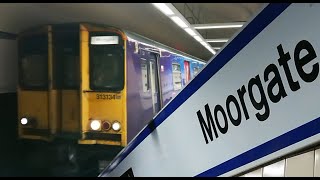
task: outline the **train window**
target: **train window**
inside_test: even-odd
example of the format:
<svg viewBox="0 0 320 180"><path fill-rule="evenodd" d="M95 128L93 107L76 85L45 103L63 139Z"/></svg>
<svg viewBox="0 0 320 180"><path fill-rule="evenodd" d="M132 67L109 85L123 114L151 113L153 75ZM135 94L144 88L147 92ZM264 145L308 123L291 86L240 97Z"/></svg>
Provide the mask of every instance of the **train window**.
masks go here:
<svg viewBox="0 0 320 180"><path fill-rule="evenodd" d="M21 88L26 89L48 89L48 38L47 34L37 34L39 35L34 35L26 37L22 37L19 41L19 66L20 68L19 81Z"/></svg>
<svg viewBox="0 0 320 180"><path fill-rule="evenodd" d="M124 77L123 52L117 51L111 49L103 51L99 51L98 47L97 49L93 50L91 56L91 70L92 70L90 74L91 78L91 85L92 89L99 90L99 89L110 90L122 90L124 85Z"/></svg>
<svg viewBox="0 0 320 180"><path fill-rule="evenodd" d="M78 89L80 85L80 70L79 47L79 32L77 27L74 27L74 29L65 30L66 27L56 27L56 25L53 29L53 33L54 59L55 64L54 69L54 87L56 86L63 89Z"/></svg>
<svg viewBox="0 0 320 180"><path fill-rule="evenodd" d="M23 84L27 86L36 88L37 87L42 87L46 86L47 79L45 78L47 77L46 74L47 73L46 68L46 57L38 54L39 55L33 55L25 56L22 60L21 66L22 68L22 78Z"/></svg>
<svg viewBox="0 0 320 180"><path fill-rule="evenodd" d="M70 55L66 54L64 57L63 66L64 70L63 75L63 87L66 88L70 88L72 87L77 88L79 87L80 77L79 57L80 56Z"/></svg>
<svg viewBox="0 0 320 180"><path fill-rule="evenodd" d="M141 70L142 86L143 92L147 92L150 88L148 79L149 75L149 71L148 66L146 62L146 60L141 58Z"/></svg>
<svg viewBox="0 0 320 180"><path fill-rule="evenodd" d="M96 45L92 44L90 46L90 88L94 90L103 90L118 91L124 89L124 54L123 43L122 41L117 44L100 44ZM97 34L97 32L91 33L91 37Z"/></svg>
<svg viewBox="0 0 320 180"><path fill-rule="evenodd" d="M175 63L172 64L172 68L173 84L174 90L180 90L182 87L181 69L180 65Z"/></svg>

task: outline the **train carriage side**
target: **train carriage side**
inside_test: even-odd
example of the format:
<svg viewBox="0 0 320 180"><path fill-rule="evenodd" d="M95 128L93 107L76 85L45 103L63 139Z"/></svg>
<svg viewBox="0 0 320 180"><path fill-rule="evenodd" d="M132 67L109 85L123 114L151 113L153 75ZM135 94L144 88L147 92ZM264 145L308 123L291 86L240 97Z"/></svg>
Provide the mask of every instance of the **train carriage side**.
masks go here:
<svg viewBox="0 0 320 180"><path fill-rule="evenodd" d="M128 142L143 128L160 109L159 99L158 95L156 91L159 91L157 69L157 62L159 54L157 52L149 51L149 46L144 45L139 41L135 40L131 38L128 38L127 43L126 61L127 67L127 125L128 129L127 136Z"/></svg>
<svg viewBox="0 0 320 180"><path fill-rule="evenodd" d="M185 86L187 82L191 80L194 75L194 71L190 69L194 67L200 68L198 64L205 64L202 60L190 56L149 39L128 31L124 31L127 36L126 54L127 78L127 126L128 131L127 138L128 142L132 140L144 126L150 122L155 115Z"/></svg>

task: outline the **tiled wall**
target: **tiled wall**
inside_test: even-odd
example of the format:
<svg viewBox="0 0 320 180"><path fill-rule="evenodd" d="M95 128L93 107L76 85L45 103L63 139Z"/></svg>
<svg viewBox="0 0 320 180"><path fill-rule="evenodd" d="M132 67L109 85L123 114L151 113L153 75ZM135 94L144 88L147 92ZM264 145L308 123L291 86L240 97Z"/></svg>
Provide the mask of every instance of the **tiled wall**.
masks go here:
<svg viewBox="0 0 320 180"><path fill-rule="evenodd" d="M240 177L320 177L320 151L319 146L318 148L314 148L304 152L292 156L286 157L286 158L259 168L241 175Z"/></svg>

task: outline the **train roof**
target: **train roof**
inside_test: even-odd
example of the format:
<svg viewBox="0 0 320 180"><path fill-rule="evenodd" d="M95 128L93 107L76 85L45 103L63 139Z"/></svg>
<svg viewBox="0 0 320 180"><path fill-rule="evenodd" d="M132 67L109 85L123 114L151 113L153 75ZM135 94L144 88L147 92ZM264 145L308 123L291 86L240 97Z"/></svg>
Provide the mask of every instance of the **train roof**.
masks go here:
<svg viewBox="0 0 320 180"><path fill-rule="evenodd" d="M184 56L188 58L190 58L199 61L203 63L206 63L206 61L202 59L196 57L183 52L158 42L143 36L131 31L116 27L104 24L100 24L91 22L70 22L68 23L62 23L46 24L37 26L23 31L22 34L31 30L37 29L41 27L44 27L48 25L72 25L85 24L103 27L108 28L114 28L119 30L123 32L130 38L146 44L148 44L155 47L163 49L169 52Z"/></svg>
<svg viewBox="0 0 320 180"><path fill-rule="evenodd" d="M127 30L123 30L122 28L121 32L122 31L130 38L146 44L148 44L152 46L160 48L170 52L184 56L189 58L194 59L201 62L206 63L205 61L201 59L183 52L173 48L165 45L153 40L138 34Z"/></svg>

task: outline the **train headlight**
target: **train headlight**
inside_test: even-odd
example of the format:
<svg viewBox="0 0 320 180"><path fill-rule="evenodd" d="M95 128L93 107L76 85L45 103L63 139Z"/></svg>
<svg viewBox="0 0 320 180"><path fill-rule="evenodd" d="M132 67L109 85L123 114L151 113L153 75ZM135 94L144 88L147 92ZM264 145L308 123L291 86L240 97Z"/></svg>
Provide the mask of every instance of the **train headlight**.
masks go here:
<svg viewBox="0 0 320 180"><path fill-rule="evenodd" d="M91 120L90 125L91 129L96 131L101 129L101 120Z"/></svg>
<svg viewBox="0 0 320 180"><path fill-rule="evenodd" d="M20 120L21 125L25 126L26 127L33 127L34 128L37 124L36 125L36 120L34 118L28 117L22 117Z"/></svg>
<svg viewBox="0 0 320 180"><path fill-rule="evenodd" d="M23 118L22 117L20 121L22 125L27 125L29 121L28 118L24 117Z"/></svg>
<svg viewBox="0 0 320 180"><path fill-rule="evenodd" d="M119 131L121 127L121 125L118 121L114 121L112 125L112 129L115 131Z"/></svg>

